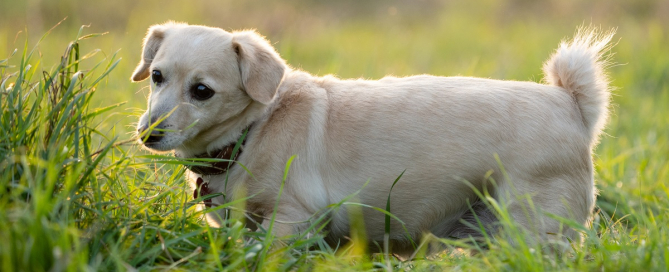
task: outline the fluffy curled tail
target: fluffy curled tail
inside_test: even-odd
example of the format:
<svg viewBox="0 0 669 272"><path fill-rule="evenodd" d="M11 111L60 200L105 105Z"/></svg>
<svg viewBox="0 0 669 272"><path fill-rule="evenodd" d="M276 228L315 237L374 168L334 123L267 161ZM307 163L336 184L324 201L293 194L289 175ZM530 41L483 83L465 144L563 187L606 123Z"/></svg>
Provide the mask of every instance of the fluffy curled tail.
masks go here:
<svg viewBox="0 0 669 272"><path fill-rule="evenodd" d="M610 98L609 81L604 69L610 64L605 56L612 46L610 42L616 30L601 33L597 28L579 28L573 40L562 42L557 50L543 66L546 81L551 85L562 87L574 95L578 104L585 126L595 142L608 118L608 107Z"/></svg>

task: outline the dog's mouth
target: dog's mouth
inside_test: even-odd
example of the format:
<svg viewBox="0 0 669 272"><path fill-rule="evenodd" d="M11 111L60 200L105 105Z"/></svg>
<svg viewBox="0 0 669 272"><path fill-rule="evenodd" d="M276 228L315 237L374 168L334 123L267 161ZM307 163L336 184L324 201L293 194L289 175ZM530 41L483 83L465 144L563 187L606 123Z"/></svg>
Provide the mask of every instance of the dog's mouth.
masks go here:
<svg viewBox="0 0 669 272"><path fill-rule="evenodd" d="M145 124L138 128L137 133L137 141L149 150L157 152L173 150L176 145L178 141L179 135L175 134L176 131L172 130L172 126L162 123L158 123L152 122L152 125L149 126Z"/></svg>
<svg viewBox="0 0 669 272"><path fill-rule="evenodd" d="M141 139L139 139L139 141L142 145L144 147L152 151L156 152L167 151L172 150L166 148L165 144L164 144L160 142L145 142Z"/></svg>
<svg viewBox="0 0 669 272"><path fill-rule="evenodd" d="M155 143L151 142L151 143L144 142L143 143L141 139L140 141L141 143L145 148L157 151L160 151L160 143Z"/></svg>
<svg viewBox="0 0 669 272"><path fill-rule="evenodd" d="M147 149L154 153L162 153L169 152L174 150L174 146L170 144L166 143L159 142L157 143L142 143L143 146Z"/></svg>
<svg viewBox="0 0 669 272"><path fill-rule="evenodd" d="M160 143L162 139L163 137L164 139L164 134L160 133L162 134L153 134L141 137L140 138L139 140L140 142L148 147L153 146Z"/></svg>
<svg viewBox="0 0 669 272"><path fill-rule="evenodd" d="M139 132L137 138L138 142L148 149L155 152L163 152L172 150L174 148L170 144L171 141L165 136L167 136L166 132L154 130L149 132L144 129L140 128L138 132Z"/></svg>

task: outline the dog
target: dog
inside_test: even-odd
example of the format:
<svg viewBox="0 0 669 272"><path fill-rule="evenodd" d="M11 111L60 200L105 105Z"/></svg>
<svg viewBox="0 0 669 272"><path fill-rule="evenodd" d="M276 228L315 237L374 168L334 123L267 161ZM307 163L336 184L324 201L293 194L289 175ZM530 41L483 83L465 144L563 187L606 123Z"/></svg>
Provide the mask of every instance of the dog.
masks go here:
<svg viewBox="0 0 669 272"><path fill-rule="evenodd" d="M443 77L423 75L375 80L346 80L330 76L318 77L288 66L266 39L254 31L229 32L216 28L170 22L150 27L144 40L141 60L131 78L135 82L151 78L151 92L148 98L148 110L139 118L138 129L141 144L153 152L173 152L180 158L220 158L219 162L191 165L186 175L196 198L211 193L223 193L204 202L205 206L215 206L247 196L245 211L255 216L260 226L281 237L306 232L314 217L351 196L368 207L384 209L390 197L391 228L389 234L384 230L385 213L363 207L364 230L370 243L383 243L385 234L395 254L407 257L414 249L409 240L419 241L427 232L439 237L464 238L495 232L498 212L482 204L483 192L503 205L513 221L536 237L527 240L540 242L556 239L577 239L579 234L555 218L566 218L583 225L589 222L596 198L593 175L592 151L607 120L610 91L605 69L613 31L605 33L593 28L581 28L573 40L563 42L543 66L546 84L465 77ZM328 214L327 241L338 241L348 236L351 230L349 207L344 205ZM223 208L206 215L210 225L218 226L226 216ZM482 232L471 225L486 227Z"/></svg>

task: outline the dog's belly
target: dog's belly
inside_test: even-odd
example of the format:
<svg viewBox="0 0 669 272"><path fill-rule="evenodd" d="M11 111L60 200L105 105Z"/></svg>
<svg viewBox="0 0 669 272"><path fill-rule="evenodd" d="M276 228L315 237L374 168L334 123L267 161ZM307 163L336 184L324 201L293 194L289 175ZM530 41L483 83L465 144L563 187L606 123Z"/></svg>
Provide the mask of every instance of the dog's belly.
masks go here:
<svg viewBox="0 0 669 272"><path fill-rule="evenodd" d="M391 218L391 239L406 241L407 235L416 241L423 232L432 232L436 234L449 233L468 209L468 203L474 203L478 199L473 189L481 190L486 170L466 174L466 170L435 165L434 161L423 165L405 165L407 170L391 192L390 187L395 179L402 173L398 168L387 169L376 168L387 172L367 173L369 175L376 174L363 189L366 179L362 178L364 174L357 178L350 177L347 188L336 188L328 187L329 197L336 203L338 199L343 199L358 190L361 192L350 201L358 201L364 204L385 210L387 198L390 194L390 212L403 222ZM385 214L374 209L362 208L361 219L364 219L367 236L370 240L382 241L385 231ZM350 220L349 207L346 207L333 216L331 226L332 235L343 237L349 233ZM324 179L326 186L330 183ZM360 182L349 182L356 179ZM456 177L457 173L464 176Z"/></svg>

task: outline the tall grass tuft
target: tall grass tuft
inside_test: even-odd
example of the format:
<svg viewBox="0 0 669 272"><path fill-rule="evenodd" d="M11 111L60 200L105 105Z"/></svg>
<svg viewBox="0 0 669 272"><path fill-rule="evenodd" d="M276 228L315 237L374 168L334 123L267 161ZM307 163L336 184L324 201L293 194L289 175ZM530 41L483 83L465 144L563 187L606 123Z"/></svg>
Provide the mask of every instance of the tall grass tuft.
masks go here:
<svg viewBox="0 0 669 272"><path fill-rule="evenodd" d="M97 183L98 173L96 169L111 147L111 141L94 155L91 149L92 136L97 132L90 124L91 120L106 110L89 110L89 101L97 86L118 63L113 55L104 67L85 71L79 70L80 61L93 56L95 52L85 56L81 55L80 42L97 35L81 36L81 32L67 47L59 63L50 73L41 69L40 60L32 61L36 54L36 47L29 51L27 42L21 54L17 56L17 49L10 57L21 58L18 66L9 66L9 59L2 60L0 89L2 113L0 121L0 169L0 226L0 253L2 271L23 271L73 268L86 263L88 256L87 248L80 238L87 234L82 231L92 221L83 219L93 212L86 208L87 204L95 203L97 199L88 190ZM101 69L102 73L94 73Z"/></svg>

